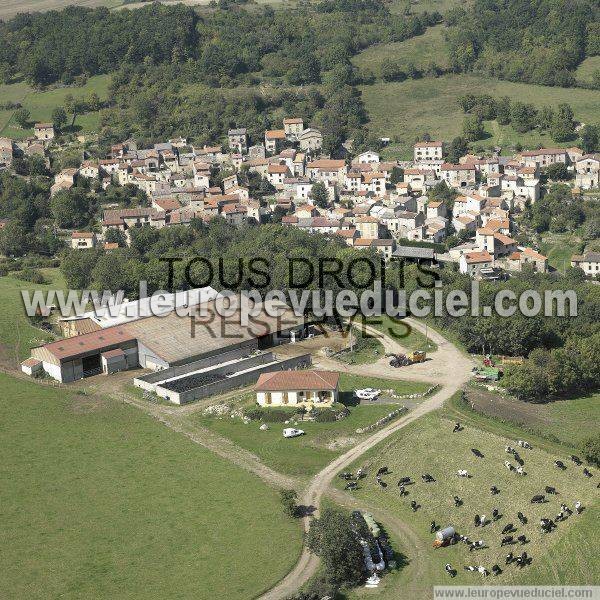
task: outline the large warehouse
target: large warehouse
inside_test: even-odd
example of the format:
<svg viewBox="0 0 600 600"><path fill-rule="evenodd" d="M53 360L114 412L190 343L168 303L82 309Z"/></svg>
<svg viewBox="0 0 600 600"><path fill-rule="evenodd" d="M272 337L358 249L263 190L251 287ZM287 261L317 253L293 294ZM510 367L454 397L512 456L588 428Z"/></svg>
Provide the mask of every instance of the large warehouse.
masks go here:
<svg viewBox="0 0 600 600"><path fill-rule="evenodd" d="M22 370L32 375L43 370L56 380L67 383L89 376L140 367L156 371L189 363L235 350L247 352L269 348L289 340L291 336L303 329L304 321L302 317L297 317L285 304L274 301L260 306L260 313L242 325L242 313L238 309L229 316L221 316L223 297L218 297L183 311L174 311L158 316L148 316L81 335L53 342L34 348L29 359L22 364ZM280 316L271 316L276 308Z"/></svg>

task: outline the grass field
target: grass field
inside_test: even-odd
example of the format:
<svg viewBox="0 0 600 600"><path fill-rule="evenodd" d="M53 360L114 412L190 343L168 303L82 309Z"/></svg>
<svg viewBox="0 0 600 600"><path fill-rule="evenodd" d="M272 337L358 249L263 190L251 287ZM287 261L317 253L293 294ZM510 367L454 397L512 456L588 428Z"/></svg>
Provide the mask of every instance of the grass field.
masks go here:
<svg viewBox="0 0 600 600"><path fill-rule="evenodd" d="M392 0L391 7L390 6L391 11L402 15L408 8L413 13L432 12L436 11L443 14L452 8L460 6L465 6L469 3L464 0Z"/></svg>
<svg viewBox="0 0 600 600"><path fill-rule="evenodd" d="M302 476L316 473L339 454L361 439L360 435L355 433L356 429L373 423L394 409L395 405L374 403L351 406L349 416L335 423L321 423L298 420L299 426L307 435L291 439L282 438L283 423L272 423L268 431L259 431L260 421L253 421L246 425L238 418L205 416L193 417L200 424L231 440L238 445L256 454L266 464L276 470L287 474ZM368 387L384 389L393 389L398 395L425 392L429 386L421 383L362 377L342 374L340 378L340 401L351 403L353 389ZM236 402L236 406L252 406L255 398L253 393L241 395Z"/></svg>
<svg viewBox="0 0 600 600"><path fill-rule="evenodd" d="M508 458L504 451L505 443L515 445L515 438L469 423L460 434L452 434L453 420L435 412L411 424L387 443L380 445L351 468L366 467L371 474L378 466L387 465L393 473L387 479L390 486L383 491L370 475L356 495L394 513L411 524L424 541L433 540L429 526L432 519L442 526L452 525L461 533L475 539L483 539L488 547L473 553L463 544L437 550L429 549L425 580L428 586L451 582L442 567L448 561L459 571L452 583L477 585L482 583L480 576L465 572L462 565L483 565L488 568L497 563L504 569L504 557L509 550L520 553L525 549L533 559L532 565L520 571L516 566L508 566L500 577L490 578L485 582L497 584L534 583L556 584L560 583L597 584L600 564L600 554L594 545L599 513L594 479L588 480L570 462L566 472L561 472L553 465L556 455L538 447L536 440L531 438L535 449L521 451L528 475L522 478L508 471L502 463ZM573 515L552 534L545 536L540 533L538 523L542 516L554 517L559 511L560 503L564 502L573 508L574 500L580 500L587 508L581 516ZM517 535L525 534L530 542L523 546L500 548L501 529L510 521L518 527ZM532 505L529 501L533 495L544 491L544 485L556 485L560 495L541 505ZM480 530L473 526L474 513L490 516L493 508L497 508L504 517ZM400 477L409 475L418 482L408 487L409 494L405 499L399 496L395 483ZM402 583L403 575L401 571L387 585L382 598L392 598ZM437 480L434 484L423 484L420 479L422 473L431 473ZM473 475L471 479L458 478L455 474L460 467L466 469ZM515 516L520 509L528 518L528 524L523 527ZM463 507L455 508L452 498L456 494L464 500ZM501 489L500 495L492 496L488 490L493 483ZM422 507L414 514L410 507L410 500L416 500ZM482 459L476 458L470 448L477 448L486 456ZM480 422L490 420L480 416ZM511 431L519 436L518 428Z"/></svg>
<svg viewBox="0 0 600 600"><path fill-rule="evenodd" d="M387 315L383 315L379 317L373 317L367 320L367 324L371 325L390 337L394 339L401 345L409 350L424 350L430 353L437 351L437 344L430 339L426 338L424 334L406 324L401 320L397 320L393 319Z"/></svg>
<svg viewBox="0 0 600 600"><path fill-rule="evenodd" d="M122 4L122 0L79 0L75 3L71 0L3 0L0 4L0 19L7 20L19 13L34 12L40 12L52 10L60 10L70 5L76 4L78 6L92 7L104 6L111 8L118 6Z"/></svg>
<svg viewBox="0 0 600 600"><path fill-rule="evenodd" d="M588 83L592 82L592 77L595 71L600 71L600 56L592 56L585 59L579 66L575 74L578 81L582 81Z"/></svg>
<svg viewBox="0 0 600 600"><path fill-rule="evenodd" d="M597 432L600 421L600 394L593 394L576 398L555 401L544 404L525 403L509 396L502 396L488 391L481 386L474 385L467 390L469 400L473 405L476 411L485 415L503 420L524 428L548 439L556 440L567 446L581 447L583 442Z"/></svg>
<svg viewBox="0 0 600 600"><path fill-rule="evenodd" d="M600 91L547 87L502 81L470 75L447 75L436 79L426 78L395 83L379 83L361 87L362 95L370 120L369 127L375 135L392 137L393 143L385 152L390 156L399 156L405 158L412 156L412 146L415 140L427 132L435 139L450 140L461 133L464 116L456 101L456 97L469 93L485 93L497 97L508 96L514 100L533 103L538 106L548 105L555 106L562 102L568 102L573 108L576 118L584 122L597 122L600 105ZM489 138L475 143L482 147L500 145L508 152L517 142L526 147L535 147L541 144L556 145L547 135L534 132L522 135L515 132L511 126L501 126L494 122L485 122ZM572 141L562 145L573 145Z"/></svg>
<svg viewBox="0 0 600 600"><path fill-rule="evenodd" d="M65 285L64 279L58 269L46 269L42 271L48 281L48 285L36 285L10 276L0 277L0 304L2 308L0 315L0 358L7 361L10 365L14 366L23 359L29 356L31 347L53 339L51 335L31 325L29 320L25 313L21 297L21 290L52 289L64 289Z"/></svg>
<svg viewBox="0 0 600 600"><path fill-rule="evenodd" d="M297 559L301 545L300 525L283 515L276 492L245 471L216 456L132 408L110 400L78 395L1 375L2 394L0 398L1 446L2 453L0 502L4 536L0 551L3 567L0 580L3 598L51 598L200 598L208 600L219 597L243 600L254 597L288 572Z"/></svg>
<svg viewBox="0 0 600 600"><path fill-rule="evenodd" d="M84 86L78 87L64 87L42 91L36 91L23 83L18 83L0 86L0 97L4 98L6 93L7 100L19 102L31 112L30 121L33 127L33 122L46 122L51 121L52 112L55 107L63 105L65 97L69 94L76 98L81 97L86 98L93 92L97 93L100 99L106 99L108 95L108 88L110 81L110 75L100 75L90 78ZM33 135L33 128L21 129L12 119L13 111L0 111L0 135L18 139ZM74 125L77 130L86 133L94 132L99 128L99 112L89 112L77 116Z"/></svg>
<svg viewBox="0 0 600 600"><path fill-rule="evenodd" d="M570 267L571 256L580 252L581 246L581 238L573 234L558 234L548 233L543 236L540 246L540 250L548 259L549 265L562 272Z"/></svg>
<svg viewBox="0 0 600 600"><path fill-rule="evenodd" d="M378 76L381 64L386 58L405 64L411 63L420 69L433 62L442 68L447 66L447 55L444 34L444 26L440 25L427 29L423 35L411 38L403 42L395 42L387 44L381 44L369 47L354 57L353 63L362 70L369 70Z"/></svg>

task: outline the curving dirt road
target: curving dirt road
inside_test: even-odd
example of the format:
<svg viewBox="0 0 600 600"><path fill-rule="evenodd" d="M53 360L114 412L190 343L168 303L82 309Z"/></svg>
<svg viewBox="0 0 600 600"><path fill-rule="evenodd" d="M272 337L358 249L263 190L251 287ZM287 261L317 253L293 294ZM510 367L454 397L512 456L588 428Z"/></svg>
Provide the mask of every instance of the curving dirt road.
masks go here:
<svg viewBox="0 0 600 600"><path fill-rule="evenodd" d="M317 514L321 498L328 490L332 481L338 472L346 468L371 448L392 434L424 415L438 408L469 380L473 362L437 332L429 330L430 337L435 341L438 347L434 360L404 368L391 369L385 359L370 365L351 366L352 373L367 375L391 377L435 382L442 386L441 390L428 398L405 416L378 431L330 463L314 477L300 499L302 505L315 508L313 516ZM292 571L270 591L260 597L260 600L282 600L293 594L313 576L317 569L319 561L305 546L298 562ZM386 351L403 352L402 347L393 340L373 329L369 333L382 338L385 343ZM422 332L426 327L414 319L407 319L410 325ZM306 517L303 524L306 531L309 527L311 517ZM325 359L319 365L328 366L330 361ZM336 368L341 369L338 362Z"/></svg>

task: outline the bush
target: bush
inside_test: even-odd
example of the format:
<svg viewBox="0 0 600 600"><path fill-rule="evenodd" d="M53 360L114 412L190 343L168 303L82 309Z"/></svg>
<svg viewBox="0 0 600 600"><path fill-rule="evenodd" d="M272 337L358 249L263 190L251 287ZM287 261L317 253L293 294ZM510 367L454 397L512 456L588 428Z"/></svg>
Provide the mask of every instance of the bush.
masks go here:
<svg viewBox="0 0 600 600"><path fill-rule="evenodd" d="M284 422L292 417L293 415L289 410L274 408L263 408L256 407L244 410L244 416L254 421L261 421L269 423L277 423Z"/></svg>
<svg viewBox="0 0 600 600"><path fill-rule="evenodd" d="M47 282L42 273L36 269L32 268L26 268L17 274L18 279L40 285L47 283Z"/></svg>
<svg viewBox="0 0 600 600"><path fill-rule="evenodd" d="M589 438L583 443L582 450L585 459L590 463L599 467L600 467L600 435L596 435Z"/></svg>

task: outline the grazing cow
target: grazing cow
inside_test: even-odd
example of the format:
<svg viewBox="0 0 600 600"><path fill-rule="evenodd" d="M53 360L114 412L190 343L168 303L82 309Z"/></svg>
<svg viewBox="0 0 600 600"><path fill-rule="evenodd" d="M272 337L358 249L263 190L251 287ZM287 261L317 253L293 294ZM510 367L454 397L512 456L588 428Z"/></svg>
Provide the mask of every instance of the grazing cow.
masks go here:
<svg viewBox="0 0 600 600"><path fill-rule="evenodd" d="M408 494L408 493L405 488L404 485L401 485L399 488L399 490L400 496L404 496Z"/></svg>
<svg viewBox="0 0 600 600"><path fill-rule="evenodd" d="M572 515L572 511L566 504L562 503L560 508L562 512L568 515Z"/></svg>
<svg viewBox="0 0 600 600"><path fill-rule="evenodd" d="M469 549L470 552L476 549L478 549L483 548L484 544L483 540L477 540L479 541L475 541L470 544Z"/></svg>
<svg viewBox="0 0 600 600"><path fill-rule="evenodd" d="M466 544L470 544L470 540L467 536L461 535L460 537L459 535L459 540L464 543Z"/></svg>
<svg viewBox="0 0 600 600"><path fill-rule="evenodd" d="M527 474L524 470L522 466L519 465L516 469L517 474L524 476Z"/></svg>
<svg viewBox="0 0 600 600"><path fill-rule="evenodd" d="M411 483L411 478L409 477L402 477L398 482L398 486L399 486Z"/></svg>
<svg viewBox="0 0 600 600"><path fill-rule="evenodd" d="M566 465L561 461L559 460L555 460L557 461L554 461L555 466L561 470L566 470Z"/></svg>
<svg viewBox="0 0 600 600"><path fill-rule="evenodd" d="M579 514L583 511L583 507L580 501L576 501L578 502L575 502L575 510L577 514Z"/></svg>
<svg viewBox="0 0 600 600"><path fill-rule="evenodd" d="M423 481L423 482L427 483L436 481L434 477L427 473L421 476Z"/></svg>
<svg viewBox="0 0 600 600"><path fill-rule="evenodd" d="M455 569L454 570L450 563L446 563L444 569L445 567L445 570L452 578L456 576L457 573Z"/></svg>
<svg viewBox="0 0 600 600"><path fill-rule="evenodd" d="M439 528L440 527L436 524L435 520L432 520L430 526L430 533L436 532Z"/></svg>
<svg viewBox="0 0 600 600"><path fill-rule="evenodd" d="M528 558L527 552L523 552L521 556L516 559L516 562L519 567L522 568L527 565L530 561L529 556Z"/></svg>
<svg viewBox="0 0 600 600"><path fill-rule="evenodd" d="M473 572L477 571L477 567L468 565L466 566L464 566L464 570L471 572Z"/></svg>
<svg viewBox="0 0 600 600"><path fill-rule="evenodd" d="M566 517L563 511L562 511L555 516L555 521L560 522L566 519Z"/></svg>
<svg viewBox="0 0 600 600"><path fill-rule="evenodd" d="M453 433L458 432L460 432L463 428L459 422L456 422L453 429Z"/></svg>
<svg viewBox="0 0 600 600"><path fill-rule="evenodd" d="M347 472L343 472L339 474L339 477L345 480L348 480L353 478L352 473Z"/></svg>
<svg viewBox="0 0 600 600"><path fill-rule="evenodd" d="M521 447L527 449L532 449L532 446L527 442L523 440L518 440L517 444Z"/></svg>
<svg viewBox="0 0 600 600"><path fill-rule="evenodd" d="M346 490L353 491L357 489L358 488L358 484L356 482L352 481L347 483L344 489Z"/></svg>
<svg viewBox="0 0 600 600"><path fill-rule="evenodd" d="M463 503L462 499L456 495L453 498L455 506L456 507L458 507L462 505Z"/></svg>
<svg viewBox="0 0 600 600"><path fill-rule="evenodd" d="M523 545L527 543L528 541L526 537L526 535L521 535L517 537L517 541L521 543Z"/></svg>
<svg viewBox="0 0 600 600"><path fill-rule="evenodd" d="M485 577L486 577L489 575L489 571L484 567L479 565L477 569L479 573Z"/></svg>
<svg viewBox="0 0 600 600"><path fill-rule="evenodd" d="M514 525L512 523L508 523L504 528L503 527L502 534L505 534L513 532L515 529Z"/></svg>
<svg viewBox="0 0 600 600"><path fill-rule="evenodd" d="M359 468L356 473L356 479L361 479L365 474L365 473L362 468Z"/></svg>
<svg viewBox="0 0 600 600"><path fill-rule="evenodd" d="M484 527L486 524L486 517L485 515L481 515L481 517L480 521L481 527Z"/></svg>
<svg viewBox="0 0 600 600"><path fill-rule="evenodd" d="M583 469L583 473L586 477L590 478L593 477L593 474L586 468Z"/></svg>
<svg viewBox="0 0 600 600"><path fill-rule="evenodd" d="M502 538L501 543L501 547L504 547L505 545L509 545L514 543L514 539L513 536L506 536Z"/></svg>
<svg viewBox="0 0 600 600"><path fill-rule="evenodd" d="M377 480L377 481L380 486L381 487L385 489L385 487L386 489L388 484L380 479Z"/></svg>
<svg viewBox="0 0 600 600"><path fill-rule="evenodd" d="M504 464L505 467L510 471L511 471L515 470L515 468L509 461L505 461Z"/></svg>
<svg viewBox="0 0 600 600"><path fill-rule="evenodd" d="M497 564L495 564L492 568L492 573L495 575L493 576L498 576L503 572L499 565Z"/></svg>
<svg viewBox="0 0 600 600"><path fill-rule="evenodd" d="M500 493L499 487L498 489L497 486L494 485L490 487L490 491L492 495L496 495Z"/></svg>
<svg viewBox="0 0 600 600"><path fill-rule="evenodd" d="M474 517L474 523L475 527L479 527L481 523L481 519L479 515L477 513Z"/></svg>
<svg viewBox="0 0 600 600"><path fill-rule="evenodd" d="M523 524L527 524L528 520L527 519L522 512L518 512L517 515L518 518L522 525Z"/></svg>
<svg viewBox="0 0 600 600"><path fill-rule="evenodd" d="M514 455L515 461L521 466L525 465L524 464L524 461L515 451Z"/></svg>
<svg viewBox="0 0 600 600"><path fill-rule="evenodd" d="M459 469L457 472L457 476L465 478L469 478L470 476L467 470L463 469Z"/></svg>
<svg viewBox="0 0 600 600"><path fill-rule="evenodd" d="M484 458L484 456L482 452L475 448L472 448L471 450L474 455L479 458Z"/></svg>
<svg viewBox="0 0 600 600"><path fill-rule="evenodd" d="M552 530L556 528L556 524L555 523L552 519L542 518L540 521L540 525L542 532L547 533L551 532Z"/></svg>
<svg viewBox="0 0 600 600"><path fill-rule="evenodd" d="M498 509L493 509L492 514L492 518L494 522L500 518L500 514Z"/></svg>
<svg viewBox="0 0 600 600"><path fill-rule="evenodd" d="M506 555L505 560L505 564L508 565L515 561L515 559L512 551L510 553Z"/></svg>
<svg viewBox="0 0 600 600"><path fill-rule="evenodd" d="M510 446L506 445L508 446L505 446L505 452L510 454L514 454L515 450Z"/></svg>
<svg viewBox="0 0 600 600"><path fill-rule="evenodd" d="M532 497L531 502L532 503L543 503L546 501L545 496L546 495L539 494Z"/></svg>
<svg viewBox="0 0 600 600"><path fill-rule="evenodd" d="M385 466L378 469L376 476L379 476L389 474L389 470L387 466Z"/></svg>
<svg viewBox="0 0 600 600"><path fill-rule="evenodd" d="M415 512L417 511L419 506L415 500L411 501L411 509Z"/></svg>
<svg viewBox="0 0 600 600"><path fill-rule="evenodd" d="M551 486L545 486L545 492L548 494L556 495L557 493L556 488Z"/></svg>
<svg viewBox="0 0 600 600"><path fill-rule="evenodd" d="M573 463L578 466L580 466L582 463L581 459L575 455L570 455L570 458Z"/></svg>

